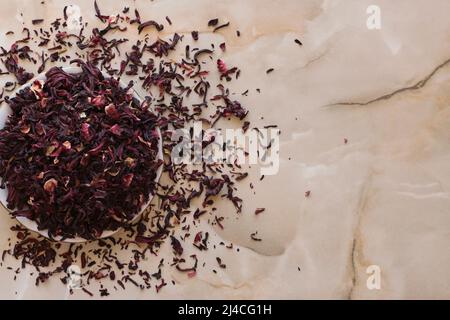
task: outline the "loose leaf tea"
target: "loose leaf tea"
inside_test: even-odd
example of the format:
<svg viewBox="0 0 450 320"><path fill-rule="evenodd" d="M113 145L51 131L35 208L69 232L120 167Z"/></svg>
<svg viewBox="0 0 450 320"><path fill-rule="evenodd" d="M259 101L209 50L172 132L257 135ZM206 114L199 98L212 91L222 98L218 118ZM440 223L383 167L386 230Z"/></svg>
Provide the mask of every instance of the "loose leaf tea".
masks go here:
<svg viewBox="0 0 450 320"><path fill-rule="evenodd" d="M213 27L211 26L215 26L217 25L219 21L218 18L215 18L208 21L208 26Z"/></svg>
<svg viewBox="0 0 450 320"><path fill-rule="evenodd" d="M13 112L0 134L0 173L2 184L8 191L8 206L14 216L22 216L36 221L40 230L47 229L51 237L60 236L67 238L78 236L88 239L98 238L104 230L115 230L131 221L147 201L155 189L156 172L162 161L157 159L159 136L156 125L157 117L148 110L148 106L141 104L133 97L131 87L121 88L118 81L112 78L105 78L99 70L91 64L76 60L82 66L82 73L70 74L55 66L47 72L45 82L35 81L32 86L22 90L13 98L7 101Z"/></svg>
<svg viewBox="0 0 450 320"><path fill-rule="evenodd" d="M216 32L223 28L227 27L231 24L228 22L226 23L221 25L214 28L213 32Z"/></svg>
<svg viewBox="0 0 450 320"><path fill-rule="evenodd" d="M159 24L155 21L151 20L140 24L138 27L139 34L146 28L151 26L155 27L157 31L162 31L164 28L165 27L161 24Z"/></svg>
<svg viewBox="0 0 450 320"><path fill-rule="evenodd" d="M40 229L47 229L51 236L71 237L76 235L89 239L96 239L103 231L123 227L124 231L107 238L94 240L89 243L73 244L51 241L18 225L11 228L15 236L8 249L3 251L0 264L11 268L9 257L15 258L21 267L14 270L14 278L24 269L36 279L36 285L41 285L55 278L70 288L70 270L72 265L80 266L82 278L78 291L90 296L107 296L130 286L157 292L174 283L167 278L174 269L191 279L211 267L202 260L202 254L214 254L219 268L226 269L226 265L215 250L221 246L225 249L239 252L239 247L216 241L212 232L202 229L205 223L219 230L229 227L223 211L214 204L227 200L238 216L246 210L238 194L240 185L251 178L242 166L232 163L203 163L193 168L184 164L175 164L170 156L177 142L171 140L175 129L189 127L193 121L201 121L205 129L223 125L223 120L233 121L245 131L251 130L247 107L237 100L241 95L228 89L225 84L239 78L240 69L227 63L224 54L228 46L222 41L201 46L199 26L193 26L191 34L186 36L175 33L171 36L148 37L145 31L160 32L165 27L136 10L124 9L110 16L95 0L93 6L96 27L91 27L81 18L78 32L68 27L68 6L62 10L62 18L42 21L35 19L36 31L25 28L10 48L1 48L0 57L6 69L0 75L13 75L4 87L0 97L8 103L14 112L0 134L0 172L3 187L8 189L8 205L14 216L24 216L37 222ZM41 71L46 72L47 81L34 83L11 98L6 97L17 85L24 84ZM70 75L54 65L66 66L72 61L81 66L82 72ZM152 193L155 199L139 221L132 220ZM215 18L208 22L210 34L230 25ZM159 259L159 251L167 241L173 258ZM147 94L141 104L133 98L132 87ZM115 76L133 79L127 87L121 87ZM129 44L128 32L141 35L138 41ZM164 161L157 159L158 142L162 142ZM162 166L162 181L154 183L157 169ZM242 95L248 96L261 90L249 87ZM175 29L177 24L166 17L167 23ZM96 295L91 284L101 285ZM36 66L25 71L26 62ZM211 139L203 142L204 146L215 142ZM250 238L260 242L256 232ZM182 47L182 55L173 54ZM257 207L255 215L265 210Z"/></svg>

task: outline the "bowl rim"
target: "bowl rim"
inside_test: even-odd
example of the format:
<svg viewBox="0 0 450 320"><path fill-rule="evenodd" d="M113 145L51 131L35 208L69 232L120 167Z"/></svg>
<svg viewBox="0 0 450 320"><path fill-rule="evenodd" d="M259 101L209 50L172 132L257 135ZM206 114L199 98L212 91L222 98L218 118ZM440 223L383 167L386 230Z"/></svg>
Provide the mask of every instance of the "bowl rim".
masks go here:
<svg viewBox="0 0 450 320"><path fill-rule="evenodd" d="M39 230L36 222L25 217L13 217L19 222L28 229L38 233L48 239L59 242L74 243L80 243L97 240L110 237L119 232L122 228L120 227L115 230L105 230L97 239L87 239L77 236L73 238L68 238L62 239L62 236L50 237L47 229ZM9 97L13 97L22 90L32 86L35 81L46 81L46 72L42 72L15 90ZM133 218L130 222L130 224L136 222L149 207L155 195L150 194L147 202L143 204L140 210ZM7 119L12 111L8 104L5 104L2 108L3 110L8 109L0 113L0 121L5 120L4 124L0 124L0 131L6 123ZM0 189L0 194L6 194L5 200L1 195L0 198L0 205L10 214L13 210L8 209L6 202L8 191L7 186L3 189ZM163 160L162 139L160 128L156 127L159 136L158 149L158 159ZM59 67L65 72L71 74L78 73L82 71L81 67L71 66L69 67ZM154 180L157 184L162 174L163 167L161 164L156 173L156 178ZM142 104L143 99L133 88L133 97L137 99ZM106 78L111 78L111 76L100 69L102 75ZM126 86L123 82L119 80L119 86L125 88Z"/></svg>

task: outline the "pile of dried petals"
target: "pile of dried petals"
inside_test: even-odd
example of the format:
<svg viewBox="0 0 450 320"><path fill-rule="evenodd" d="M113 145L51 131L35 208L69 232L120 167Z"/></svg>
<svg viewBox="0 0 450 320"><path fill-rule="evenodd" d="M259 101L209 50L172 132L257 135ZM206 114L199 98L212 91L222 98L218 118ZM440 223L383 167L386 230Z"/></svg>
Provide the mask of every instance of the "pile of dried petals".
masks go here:
<svg viewBox="0 0 450 320"><path fill-rule="evenodd" d="M170 156L174 143L171 138L174 129L187 127L193 121L201 121L207 127L215 126L223 118L233 118L241 122L249 113L225 86L240 76L239 68L227 66L222 57L214 61L214 56L224 52L225 44L212 44L206 48L195 48L200 32L193 30L189 37L175 33L171 39L158 38L152 42L147 32L158 33L165 27L162 23L143 19L138 11L127 8L115 15L103 14L95 1L94 7L97 18L103 26L90 29L81 19L79 32L73 34L68 27L68 7L64 8L63 17L50 22L50 28L24 29L25 37L14 42L9 50L2 48L0 56L8 71L0 74L12 74L19 84L27 82L34 75L21 66L22 62L33 62L38 72L48 69L49 64L63 64L79 58L89 62L76 61L84 67L82 75L68 75L55 67L46 72L50 82L39 89L37 84L12 99L3 97L16 85L5 86L0 98L8 100L16 115L1 135L1 175L8 179L11 207L17 208L16 214L25 215L38 220L43 228L51 228L51 234L95 236L102 230L120 225L123 220L129 220L153 189L153 173L159 164L155 157L155 126L161 130L164 156L163 179L155 188L156 200L151 210L144 214L142 220L126 227L126 232L87 244L71 244L54 242L36 235L20 226L13 227L17 240L11 240L11 247L3 252L1 265L11 264L10 256L21 261L21 266L16 269L8 266L17 275L23 267L35 267L36 285L56 276L66 285L69 280L68 269L73 264L80 266L83 278L82 290L92 296L89 286L92 281L100 282L100 296L108 296L111 290L125 289L127 284L143 289L154 288L157 292L167 285L163 269L169 266L191 277L205 264L198 261L201 253L221 246L227 250L236 250L231 243L211 243L208 231L191 229L202 220L223 229L223 218L213 204L219 198L228 199L239 213L242 209L242 201L235 193L238 184L249 175L235 164L204 164L194 169L172 163ZM127 89L120 90L116 81L103 78L96 68L116 77L130 77L148 93L143 106L134 103ZM174 251L172 261L159 260L154 271L141 265L151 255L156 256L167 238ZM137 33L141 38L124 53L120 48L129 40L116 34L129 32ZM88 201L81 213L67 216L55 208L62 206L68 210L76 210L76 202ZM188 42L183 49L185 55L177 61L168 56L184 42ZM13 182L16 177L27 177L33 182L26 186ZM132 192L110 194L109 188L114 185ZM230 23L224 23L209 31L214 32L230 27ZM39 54L28 46L34 40L38 40ZM204 70L205 60L212 60L214 69ZM91 228L90 219L97 219L96 228ZM96 217L92 211L103 209L103 213ZM250 126L246 120L242 125L245 132ZM219 269L225 265L221 259L217 259ZM55 168L58 172L46 172L47 167ZM57 213L45 220L43 214ZM52 139L44 142L42 134ZM197 102L186 103L195 96ZM13 137L17 142L6 145ZM33 199L25 198L24 194L33 195ZM48 224L49 219L56 219L52 224ZM148 106L154 113L146 112ZM9 163L16 165L12 171ZM108 280L104 287L102 280Z"/></svg>

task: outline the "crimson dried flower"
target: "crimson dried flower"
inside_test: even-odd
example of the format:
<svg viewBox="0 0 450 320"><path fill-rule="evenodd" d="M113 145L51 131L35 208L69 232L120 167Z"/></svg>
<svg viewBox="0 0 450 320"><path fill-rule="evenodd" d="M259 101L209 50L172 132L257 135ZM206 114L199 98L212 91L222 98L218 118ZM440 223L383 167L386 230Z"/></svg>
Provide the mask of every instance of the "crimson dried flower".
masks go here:
<svg viewBox="0 0 450 320"><path fill-rule="evenodd" d="M8 191L7 204L13 215L25 216L35 221L41 231L46 229L51 237L60 236L67 238L78 236L88 239L96 238L104 230L113 230L126 225L141 209L155 189L156 172L162 161L158 159L159 135L155 134L157 117L135 99L128 88L121 88L119 82L112 78L105 78L99 70L91 64L77 60L83 71L76 74L69 74L56 67L49 70L43 85L36 83L32 86L22 90L14 97L7 100L13 112L0 132L0 176ZM28 119L25 124L22 119Z"/></svg>

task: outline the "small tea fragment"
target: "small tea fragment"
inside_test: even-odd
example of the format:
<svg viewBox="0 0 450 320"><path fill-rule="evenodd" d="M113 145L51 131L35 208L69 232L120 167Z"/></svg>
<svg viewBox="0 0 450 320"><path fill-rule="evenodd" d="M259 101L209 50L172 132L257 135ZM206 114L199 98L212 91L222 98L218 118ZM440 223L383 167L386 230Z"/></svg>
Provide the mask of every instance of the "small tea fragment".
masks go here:
<svg viewBox="0 0 450 320"><path fill-rule="evenodd" d="M53 178L52 178L48 180L44 183L44 190L49 193L54 193L55 190L58 184L57 180Z"/></svg>
<svg viewBox="0 0 450 320"><path fill-rule="evenodd" d="M140 24L138 27L138 30L139 34L146 28L151 26L155 27L158 32L163 30L164 28L165 27L161 24L160 24L153 20L151 20Z"/></svg>
<svg viewBox="0 0 450 320"><path fill-rule="evenodd" d="M257 215L265 211L265 208L257 208L255 211L255 215Z"/></svg>
<svg viewBox="0 0 450 320"><path fill-rule="evenodd" d="M230 24L230 22L228 22L226 23L221 25L214 28L213 32L215 32L219 31L219 30L229 26Z"/></svg>
<svg viewBox="0 0 450 320"><path fill-rule="evenodd" d="M217 25L219 21L218 18L215 18L208 21L208 26L211 27L215 26Z"/></svg>

